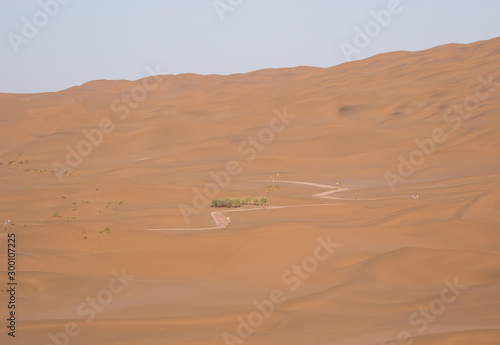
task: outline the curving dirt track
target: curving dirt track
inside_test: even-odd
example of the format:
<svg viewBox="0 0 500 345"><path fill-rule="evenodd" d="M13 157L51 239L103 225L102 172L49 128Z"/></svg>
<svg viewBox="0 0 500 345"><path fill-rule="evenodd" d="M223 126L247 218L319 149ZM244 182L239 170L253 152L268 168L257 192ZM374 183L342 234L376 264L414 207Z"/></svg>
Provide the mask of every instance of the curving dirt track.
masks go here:
<svg viewBox="0 0 500 345"><path fill-rule="evenodd" d="M263 207L245 208L234 210L224 210L211 212L210 214L216 225L212 227L196 228L176 228L160 229L162 228L154 229L144 229L150 231L198 231L218 229L227 227L230 223L230 221L224 213L233 212L241 212L268 209L276 209L298 207L332 206L337 204L310 204L306 205L281 206L269 206ZM312 196L324 199L343 200L355 200L353 199L334 197L330 196L331 194L349 190L349 188L328 185L309 182L295 181L280 181L280 183L298 184L322 188L330 188L333 190L313 194ZM253 182L272 182L265 180L260 180L258 181L250 181Z"/></svg>

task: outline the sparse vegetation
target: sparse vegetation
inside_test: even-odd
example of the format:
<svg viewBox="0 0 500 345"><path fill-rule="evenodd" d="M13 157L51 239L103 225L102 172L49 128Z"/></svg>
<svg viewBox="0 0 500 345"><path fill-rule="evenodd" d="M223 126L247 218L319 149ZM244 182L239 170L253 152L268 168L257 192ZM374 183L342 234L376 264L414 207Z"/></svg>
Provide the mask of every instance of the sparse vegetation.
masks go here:
<svg viewBox="0 0 500 345"><path fill-rule="evenodd" d="M52 216L54 218L61 218L62 217L60 213L56 212L54 212Z"/></svg>
<svg viewBox="0 0 500 345"><path fill-rule="evenodd" d="M11 160L6 163L9 165L13 165L11 164L20 165L29 164L29 160ZM0 162L0 165L3 165L3 162Z"/></svg>
<svg viewBox="0 0 500 345"><path fill-rule="evenodd" d="M106 233L110 233L110 231L111 231L109 227L107 227L104 229L99 231L99 234Z"/></svg>
<svg viewBox="0 0 500 345"><path fill-rule="evenodd" d="M267 185L266 188L265 193L268 194L274 190L275 190L279 191L281 187L280 186L279 184L274 184L276 185L269 184L271 185Z"/></svg>
<svg viewBox="0 0 500 345"><path fill-rule="evenodd" d="M22 159L22 156L23 155L19 154L19 158L3 162L0 161L0 166L4 165L8 165L14 167L18 167L22 165L29 165L31 160L27 159ZM55 174L58 172L54 170L42 169L32 169L26 168L26 169L19 170L24 173L41 174L41 175L50 174ZM65 171L64 174L67 175L69 171Z"/></svg>

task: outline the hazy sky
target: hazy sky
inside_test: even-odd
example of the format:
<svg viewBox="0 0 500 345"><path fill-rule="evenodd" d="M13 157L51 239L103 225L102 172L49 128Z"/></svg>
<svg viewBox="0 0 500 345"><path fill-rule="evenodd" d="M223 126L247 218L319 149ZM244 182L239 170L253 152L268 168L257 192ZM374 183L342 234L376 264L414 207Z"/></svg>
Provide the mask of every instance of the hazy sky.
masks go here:
<svg viewBox="0 0 500 345"><path fill-rule="evenodd" d="M159 67L161 74L197 73L202 74L225 74L246 72L269 67L286 67L304 65L328 67L352 60L362 59L382 52L401 50L420 50L447 43L468 43L500 36L500 0L235 0L0 0L0 92L31 92L56 91L97 79L138 79L149 74L148 69Z"/></svg>

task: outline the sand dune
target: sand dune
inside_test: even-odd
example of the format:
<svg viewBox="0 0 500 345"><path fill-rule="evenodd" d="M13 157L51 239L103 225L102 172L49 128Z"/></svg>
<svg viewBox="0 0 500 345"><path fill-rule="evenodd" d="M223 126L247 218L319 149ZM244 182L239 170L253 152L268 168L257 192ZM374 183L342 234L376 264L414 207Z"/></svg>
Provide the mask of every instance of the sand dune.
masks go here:
<svg viewBox="0 0 500 345"><path fill-rule="evenodd" d="M1 331L2 344L56 344L50 333L71 344L308 344L312 345L385 344L498 344L500 337L500 191L500 74L500 38L467 45L452 44L420 52L394 52L326 69L309 67L264 70L228 76L166 75L135 81L95 81L55 93L31 94L0 94L0 130L1 220L12 219L18 243L18 337L14 340ZM194 205L210 198L203 189L221 179L213 198L267 197L271 206L250 212L230 212L231 225L222 227L211 216L212 209ZM0 280L0 314L7 315L7 285ZM255 306L271 300L275 290L282 291L268 311L266 316ZM5 259L8 230L0 229L0 255ZM77 337L63 335L70 320L81 330ZM204 228L208 231L145 231L145 229ZM241 319L257 325L239 330ZM186 218L180 208L183 204L193 212ZM89 307L88 299L96 298L97 308ZM117 276L130 276L121 286ZM6 276L6 263L0 267L1 276Z"/></svg>

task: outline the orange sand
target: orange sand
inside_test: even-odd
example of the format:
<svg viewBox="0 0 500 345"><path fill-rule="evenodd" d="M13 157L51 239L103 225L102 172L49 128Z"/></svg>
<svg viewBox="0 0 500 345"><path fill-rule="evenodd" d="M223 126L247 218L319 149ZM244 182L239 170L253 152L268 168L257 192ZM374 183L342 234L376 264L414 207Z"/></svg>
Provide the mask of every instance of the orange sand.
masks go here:
<svg viewBox="0 0 500 345"><path fill-rule="evenodd" d="M224 333L236 336L239 320L253 316L258 324L248 338L241 338L244 344L330 345L391 344L409 344L408 336L416 344L498 344L500 340L500 38L468 45L448 45L421 52L395 52L326 69L307 67L263 70L232 76L168 75L136 81L96 81L55 93L21 95L0 93L0 221L10 219L15 223L13 231L0 229L0 286L1 344L53 344L49 332L64 340L65 324L75 322L80 334L67 338L69 344L222 345ZM203 231L144 231L149 228L215 227L210 208L203 208L186 223L178 208L181 203L192 207L195 187L200 190L213 179L209 172L222 173L233 159L240 170L218 194L218 198L267 195L271 206L333 204L229 213L232 223L226 228ZM18 307L17 339L7 337L7 232L17 233ZM66 146L75 150L85 137L81 130L93 131L101 125L110 130L86 158L59 182L52 169L55 161L66 165ZM305 185L266 182L279 172L280 179L338 186L349 190L333 195L341 200L329 200L311 196L329 189ZM383 174L398 174L399 158L424 160L390 189ZM147 84L153 89L129 112L119 97L139 91ZM284 293L260 322L254 302L269 300L276 289ZM133 277L120 292L109 294L112 271L123 272ZM340 246L322 262L314 258L319 241L329 239ZM270 121L285 109L292 116L280 131L269 131ZM248 137L260 134L267 138L260 151L251 148ZM86 299L98 297L107 304L91 315ZM304 279L292 275L293 265L307 265L311 271ZM466 288L457 295L442 290L455 280ZM415 140L426 140L428 153L419 154ZM430 308L429 320L419 315L419 307ZM480 76L493 81L490 91L479 81Z"/></svg>

